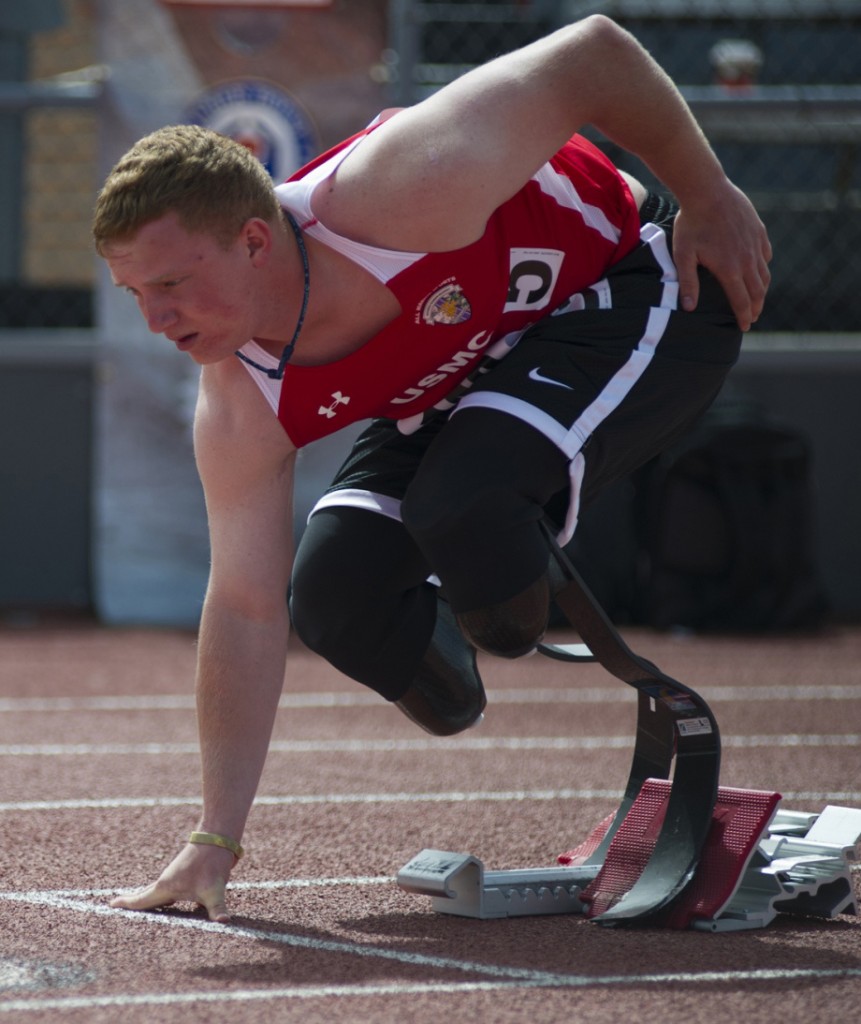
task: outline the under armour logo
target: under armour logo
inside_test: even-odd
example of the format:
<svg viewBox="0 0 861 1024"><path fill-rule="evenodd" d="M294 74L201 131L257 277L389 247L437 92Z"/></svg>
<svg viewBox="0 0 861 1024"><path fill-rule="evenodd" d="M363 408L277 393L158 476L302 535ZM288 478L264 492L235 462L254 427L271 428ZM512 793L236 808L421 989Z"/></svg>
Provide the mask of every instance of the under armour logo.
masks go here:
<svg viewBox="0 0 861 1024"><path fill-rule="evenodd" d="M334 418L338 406L342 404L347 405L350 401L350 396L345 396L341 391L335 391L331 397L335 400L328 406L321 405L318 410L318 415L324 415L328 418Z"/></svg>

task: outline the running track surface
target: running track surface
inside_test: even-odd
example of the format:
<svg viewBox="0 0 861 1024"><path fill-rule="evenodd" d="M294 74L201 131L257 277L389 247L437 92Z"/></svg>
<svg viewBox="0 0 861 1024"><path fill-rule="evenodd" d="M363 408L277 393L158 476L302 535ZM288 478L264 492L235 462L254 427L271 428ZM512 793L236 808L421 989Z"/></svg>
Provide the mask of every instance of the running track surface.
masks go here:
<svg viewBox="0 0 861 1024"><path fill-rule="evenodd" d="M211 925L189 906L150 915L110 910L112 893L151 881L196 822L199 790L196 734L191 692L195 649L190 633L60 626L0 631L0 936L0 1024L13 1021L108 1022L178 1021L427 1022L439 1020L505 1022L728 1021L818 1022L856 1019L861 1000L861 919L847 916L824 922L782 916L766 929L727 934L603 928L575 915L479 921L433 914L426 898L407 895L394 884L395 872L424 847L473 853L490 869L549 866L616 806L627 774L634 729L635 693L594 665L571 666L541 658L481 662L491 702L483 726L451 741L435 739L295 644L269 759L230 894L231 925ZM861 628L795 638L679 638L626 630L631 647L701 693L714 708L725 739L721 785L780 791L787 809L818 811L829 803L861 808Z"/></svg>

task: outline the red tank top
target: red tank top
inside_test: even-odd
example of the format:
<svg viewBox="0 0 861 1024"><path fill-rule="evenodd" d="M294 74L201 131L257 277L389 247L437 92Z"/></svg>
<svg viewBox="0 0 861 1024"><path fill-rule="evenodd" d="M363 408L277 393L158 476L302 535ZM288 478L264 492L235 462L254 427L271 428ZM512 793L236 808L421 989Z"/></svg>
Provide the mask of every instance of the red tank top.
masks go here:
<svg viewBox="0 0 861 1024"><path fill-rule="evenodd" d="M490 351L497 358L510 348L530 325L565 304L569 298L600 280L610 266L632 250L639 237L639 214L629 190L611 162L588 141L575 135L522 189L493 213L481 238L466 247L443 253L396 253L356 243L331 233L312 216L310 201L315 184L330 174L351 147L360 143L364 132L304 167L277 190L282 204L294 214L303 230L345 253L387 285L404 312L358 350L332 363L315 366L287 365L282 381L274 381L248 366L291 440L298 448L358 420L380 416L399 420L407 431L421 420L419 414L442 402ZM241 351L266 366L278 363L252 342Z"/></svg>

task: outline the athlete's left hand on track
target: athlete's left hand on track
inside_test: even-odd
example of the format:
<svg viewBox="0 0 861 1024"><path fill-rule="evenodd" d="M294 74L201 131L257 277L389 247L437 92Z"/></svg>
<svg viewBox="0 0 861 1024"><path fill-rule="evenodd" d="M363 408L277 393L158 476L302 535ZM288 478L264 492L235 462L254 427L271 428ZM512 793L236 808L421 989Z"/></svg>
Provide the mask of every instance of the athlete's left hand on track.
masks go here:
<svg viewBox="0 0 861 1024"><path fill-rule="evenodd" d="M689 311L695 308L699 297L698 264L706 267L721 283L742 330L746 332L761 314L771 277L768 266L772 253L766 230L750 201L728 180L724 186L710 193L695 205L682 205L674 227L673 255L678 270L681 304Z"/></svg>
<svg viewBox="0 0 861 1024"><path fill-rule="evenodd" d="M226 884L235 861L232 853L217 847L188 844L165 869L157 880L148 887L116 897L109 904L116 909L147 910L170 906L178 902L193 902L204 908L210 920L219 923L228 923L230 919L225 902L225 892Z"/></svg>

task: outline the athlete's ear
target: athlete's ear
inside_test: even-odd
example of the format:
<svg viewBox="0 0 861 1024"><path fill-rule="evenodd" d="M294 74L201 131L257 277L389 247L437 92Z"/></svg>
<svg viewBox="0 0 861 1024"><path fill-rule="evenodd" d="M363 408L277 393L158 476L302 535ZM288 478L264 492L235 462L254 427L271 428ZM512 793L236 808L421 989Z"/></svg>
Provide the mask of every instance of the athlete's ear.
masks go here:
<svg viewBox="0 0 861 1024"><path fill-rule="evenodd" d="M272 230L269 224L261 218L250 218L243 226L241 233L242 243L254 265L261 265L271 251L273 242Z"/></svg>

